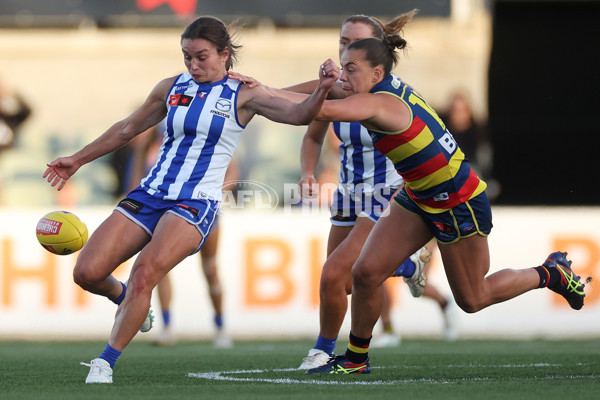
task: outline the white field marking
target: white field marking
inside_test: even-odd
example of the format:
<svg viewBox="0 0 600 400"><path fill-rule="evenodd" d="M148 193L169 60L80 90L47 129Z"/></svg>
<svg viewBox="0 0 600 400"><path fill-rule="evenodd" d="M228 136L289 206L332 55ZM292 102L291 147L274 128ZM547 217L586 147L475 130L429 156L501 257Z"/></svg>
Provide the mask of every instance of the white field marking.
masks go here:
<svg viewBox="0 0 600 400"><path fill-rule="evenodd" d="M224 381L263 383L288 384L337 385L389 385L415 383L446 384L450 384L464 382L470 382L493 381L497 378L482 377L451 379L415 379L364 381L335 381L329 380L278 378L274 379L262 378L252 378L231 376L238 374L257 374L273 372L282 372L301 371L295 368L282 369L262 370L258 369L252 370L243 370L197 373L188 373L188 377L211 380ZM511 381L531 381L565 379L599 379L600 375L592 375L588 376L578 375L564 375L566 376L553 375L553 376L526 378L510 378ZM541 367L562 366L559 364L554 364L538 363L540 364L518 365L465 365L460 367L496 368L517 367ZM387 368L397 368L395 367L372 367L372 369ZM586 365L584 364L575 364L578 365ZM456 365L452 366L449 367L457 367Z"/></svg>
<svg viewBox="0 0 600 400"><path fill-rule="evenodd" d="M230 376L228 374L251 373L260 373L288 371L300 371L295 369L263 370L255 370L219 372L197 373L190 373L186 376L195 378L213 380L242 382L288 384L300 384L323 385L392 385L402 383L444 383L444 382L427 379L393 380L389 381L384 381L380 380L376 381L328 381L309 379L311 380L305 380L285 378L270 379L262 378L245 378Z"/></svg>
<svg viewBox="0 0 600 400"><path fill-rule="evenodd" d="M507 368L518 368L541 367L561 367L565 365L561 364L536 363L531 364L512 364L494 365L472 364L451 364L447 366L428 365L426 366L417 366L413 365L409 366L399 366L377 367L371 367L372 369L377 368L386 368L409 369L416 369L425 368L429 369L444 368ZM575 363L574 366L586 366L591 364L585 363Z"/></svg>

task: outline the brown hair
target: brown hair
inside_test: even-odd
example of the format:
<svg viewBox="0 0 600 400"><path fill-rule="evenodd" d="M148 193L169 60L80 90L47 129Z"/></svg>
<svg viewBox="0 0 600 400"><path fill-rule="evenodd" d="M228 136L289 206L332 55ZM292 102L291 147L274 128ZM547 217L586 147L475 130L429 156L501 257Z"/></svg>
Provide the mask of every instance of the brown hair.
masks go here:
<svg viewBox="0 0 600 400"><path fill-rule="evenodd" d="M218 18L211 16L203 16L198 18L188 25L181 36L181 40L186 39L194 40L195 39L203 39L213 43L216 47L219 54L227 48L229 51L229 57L226 63L226 70L230 70L237 59L237 54L241 46L234 43L234 39L223 22Z"/></svg>
<svg viewBox="0 0 600 400"><path fill-rule="evenodd" d="M361 16L354 16L350 17L345 21L359 22L367 24L373 28L374 37L359 40L349 45L347 50L354 49L366 50L366 58L372 67L379 65L383 65L385 76L389 75L398 61L398 55L395 49L405 49L407 45L407 41L400 35L401 30L412 18L418 12L417 8L411 11L398 16L386 24L373 17L366 17L366 19L355 18ZM376 21L379 27L379 30L370 22L364 21ZM379 37L376 32L382 32Z"/></svg>
<svg viewBox="0 0 600 400"><path fill-rule="evenodd" d="M409 12L401 14L385 24L380 20L375 17L359 14L350 16L343 22L342 26L348 23L363 23L371 28L373 37L383 40L385 35L399 34L407 23L418 13L418 9L414 9Z"/></svg>

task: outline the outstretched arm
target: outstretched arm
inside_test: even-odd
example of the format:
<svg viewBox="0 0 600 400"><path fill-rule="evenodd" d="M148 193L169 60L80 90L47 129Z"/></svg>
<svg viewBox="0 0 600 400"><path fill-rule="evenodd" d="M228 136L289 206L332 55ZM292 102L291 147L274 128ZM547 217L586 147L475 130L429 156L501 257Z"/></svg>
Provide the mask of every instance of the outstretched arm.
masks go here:
<svg viewBox="0 0 600 400"><path fill-rule="evenodd" d="M316 80L293 86L296 90L281 89L270 87L265 87L269 92L276 96L285 98L295 102L302 102L307 96L305 92L312 93L308 90L314 91L321 80ZM340 71L339 67L330 59L328 59L319 67L319 79L321 79L325 76L334 76L339 77ZM336 77L336 82L332 84L332 88L327 98L331 98L331 91L337 86L341 87Z"/></svg>
<svg viewBox="0 0 600 400"><path fill-rule="evenodd" d="M325 75L322 74L322 69L319 69L320 81L318 86L312 94L308 96L304 95L297 95L301 98L293 99L288 99L280 96L264 86L254 87L256 88L242 87L238 101L239 113L241 123L247 123L256 114L261 115L273 121L278 122L295 125L306 125L310 123L318 113L332 86L338 77L334 70L326 71Z"/></svg>
<svg viewBox="0 0 600 400"><path fill-rule="evenodd" d="M309 81L301 83L287 87L283 89L289 92L302 93L306 94L311 92L318 83L318 80ZM328 99L339 99L347 97L348 93L342 89L341 82L336 82L332 87L329 94ZM320 72L326 73L335 73L339 77L341 73L340 68L330 58L321 65Z"/></svg>
<svg viewBox="0 0 600 400"><path fill-rule="evenodd" d="M175 79L173 76L164 80L156 85L144 103L128 117L116 123L91 143L69 157L61 157L48 164L47 168L43 175L53 187L57 186L57 190L61 190L69 178L82 166L123 146L133 138L157 124L166 116L165 98Z"/></svg>
<svg viewBox="0 0 600 400"><path fill-rule="evenodd" d="M306 94L311 93L318 84L319 80L313 80L289 86L278 90L283 90L291 92L300 93ZM332 87L328 96L328 99L339 99L347 97L350 94L342 89L341 82L336 82Z"/></svg>
<svg viewBox="0 0 600 400"><path fill-rule="evenodd" d="M306 97L302 95L308 95L315 91L319 84L319 79L305 82L279 89L281 88L266 87L273 95L290 99L293 101L300 102ZM232 78L248 84L250 88L261 86L261 83L254 78L235 72L231 71L227 74ZM338 99L348 97L348 92L343 90L341 86L341 82L335 82L332 86L328 95L328 99ZM324 65L328 65L332 74L334 69L339 78L340 71L336 64L329 59Z"/></svg>

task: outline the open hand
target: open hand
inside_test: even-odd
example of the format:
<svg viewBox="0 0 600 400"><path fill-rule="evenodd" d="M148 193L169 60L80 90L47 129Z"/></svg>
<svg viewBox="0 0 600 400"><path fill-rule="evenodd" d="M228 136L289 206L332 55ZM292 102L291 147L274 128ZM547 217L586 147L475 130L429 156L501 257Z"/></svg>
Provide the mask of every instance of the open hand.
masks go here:
<svg viewBox="0 0 600 400"><path fill-rule="evenodd" d="M233 79L240 81L246 84L251 88L261 86L261 84L259 81L252 77L246 76L236 72L230 71L229 70L228 75L228 76Z"/></svg>
<svg viewBox="0 0 600 400"><path fill-rule="evenodd" d="M72 158L68 157L61 157L52 162L47 164L49 166L46 170L43 175L51 185L52 187L56 187L59 192L64 186L69 178L78 170L79 166L75 164Z"/></svg>

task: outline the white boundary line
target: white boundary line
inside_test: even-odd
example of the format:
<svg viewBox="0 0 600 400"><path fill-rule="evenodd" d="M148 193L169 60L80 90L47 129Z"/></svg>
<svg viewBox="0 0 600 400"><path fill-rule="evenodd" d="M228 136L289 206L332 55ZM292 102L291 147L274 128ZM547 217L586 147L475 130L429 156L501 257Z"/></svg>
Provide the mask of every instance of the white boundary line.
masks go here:
<svg viewBox="0 0 600 400"><path fill-rule="evenodd" d="M427 379L412 380L372 381L341 381L321 380L309 379L305 380L285 378L272 379L262 378L246 378L229 376L235 374L242 374L276 372L281 372L300 371L294 368L294 369L253 370L222 371L220 372L194 373L190 373L186 376L190 377L202 379L224 381L263 383L290 384L332 385L390 385L402 383L443 383Z"/></svg>
<svg viewBox="0 0 600 400"><path fill-rule="evenodd" d="M416 379L361 381L337 381L327 380L279 378L274 379L270 378L252 378L231 376L238 374L259 374L273 372L283 372L300 371L294 368L288 369L274 369L270 370L266 369L224 371L200 373L188 373L187 377L210 380L223 381L263 383L288 384L331 385L389 385L415 383L446 384L451 384L470 381L477 382L495 380L495 378L483 377L452 379ZM561 376L555 375L553 376L526 378L511 378L510 381L531 381L565 379L599 379L600 375L593 375L589 376L581 375L567 375ZM511 367L515 368L532 367L553 367L561 365L555 364L538 363L540 364L518 365L450 365L450 367L506 368ZM387 368L385 367L373 367L373 369L378 368Z"/></svg>

